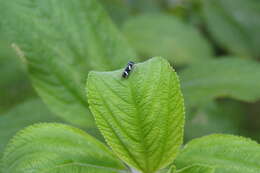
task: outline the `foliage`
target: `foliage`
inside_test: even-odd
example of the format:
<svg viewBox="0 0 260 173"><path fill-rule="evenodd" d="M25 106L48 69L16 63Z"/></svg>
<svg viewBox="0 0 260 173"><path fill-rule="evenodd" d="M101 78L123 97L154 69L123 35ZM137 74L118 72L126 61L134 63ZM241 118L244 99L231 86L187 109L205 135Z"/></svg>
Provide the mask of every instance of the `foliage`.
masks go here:
<svg viewBox="0 0 260 173"><path fill-rule="evenodd" d="M212 135L196 139L193 140L186 145L181 152L176 160L176 164L178 168L184 167L185 165L196 164L205 164L214 166L216 169L216 173L238 173L242 172L251 173L256 173L260 171L259 158L260 160L260 145L252 140L241 137L229 135L215 134L217 135Z"/></svg>
<svg viewBox="0 0 260 173"><path fill-rule="evenodd" d="M146 173L154 172L171 162L176 156L179 147L182 143L183 133L184 111L183 100L180 90L178 78L168 63L163 58L154 58L143 63L136 65L131 76L126 80L122 80L121 76L122 70L118 71L106 73L100 72L101 73L93 72L89 73L87 89L90 107L95 117L98 126L111 148L116 152L119 157L132 166Z"/></svg>
<svg viewBox="0 0 260 173"><path fill-rule="evenodd" d="M133 0L129 1L119 0L79 0L75 1L67 0L14 0L1 2L0 9L0 161L0 173L21 172L48 172L149 173L259 173L260 145L248 137L260 142L260 103L259 80L260 6L260 0L150 0ZM126 79L121 76L128 61L135 61L134 67ZM186 113L184 123L184 104Z"/></svg>
<svg viewBox="0 0 260 173"><path fill-rule="evenodd" d="M124 33L133 47L142 55L147 57L156 56L162 56L166 58L172 62L177 65L190 63L197 62L202 62L212 57L212 49L208 43L196 29L192 26L183 22L177 17L158 14L149 15L144 15L131 18L125 22L123 29ZM160 46L158 48L158 42L160 42Z"/></svg>
<svg viewBox="0 0 260 173"><path fill-rule="evenodd" d="M191 106L195 106L201 104L206 103L214 98L219 97L227 97L250 102L257 101L260 97L260 92L254 88L260 88L260 82L258 79L260 75L260 65L254 61L246 60L235 58L225 58L204 62L203 65L200 63L194 64L191 66L180 72L180 78L182 82L182 86L185 98L187 105Z"/></svg>
<svg viewBox="0 0 260 173"><path fill-rule="evenodd" d="M44 123L31 126L19 132L9 145L6 150L3 157L3 168L4 172L61 172L95 172L100 173L104 172L113 173L126 168L123 164L115 158L115 156L101 143L81 130L66 125L51 123L50 124Z"/></svg>
<svg viewBox="0 0 260 173"><path fill-rule="evenodd" d="M253 141L239 137L228 135L213 135L193 140L182 149L177 158L176 155L179 151L183 136L184 107L178 79L176 74L166 60L157 56L145 62L136 64L131 74L127 79L122 77L122 69L110 72L90 72L88 77L87 90L90 107L95 117L98 126L108 143L116 155L129 165L144 173L154 173L170 164L176 158L177 170L172 167L167 172L203 172L207 173L220 172L259 172L260 168L258 164L260 149L260 145ZM31 126L20 132L14 137L8 145L5 151L2 162L2 171L7 172L99 172L129 172L130 170L122 164L106 146L83 131L66 125L58 124L47 124L45 123Z"/></svg>
<svg viewBox="0 0 260 173"><path fill-rule="evenodd" d="M118 67L124 63L127 59L135 57L135 53L128 47L126 43L99 4L94 1L74 1L66 0L61 2L57 0L53 1L49 0L45 1L35 1L27 0L22 2L17 0L3 4L6 8L3 13L7 16L2 21L6 33L10 35L10 41L15 49L20 52L20 57L25 59L30 77L36 90L53 112L63 118L67 121L83 127L94 127L93 119L88 109L84 92L84 85L88 70L93 69L113 69ZM20 15L19 11L24 11L23 15ZM64 13L64 11L70 11L70 13ZM105 31L108 35L102 35ZM88 14L83 12L88 10ZM95 58L95 62L90 60Z"/></svg>

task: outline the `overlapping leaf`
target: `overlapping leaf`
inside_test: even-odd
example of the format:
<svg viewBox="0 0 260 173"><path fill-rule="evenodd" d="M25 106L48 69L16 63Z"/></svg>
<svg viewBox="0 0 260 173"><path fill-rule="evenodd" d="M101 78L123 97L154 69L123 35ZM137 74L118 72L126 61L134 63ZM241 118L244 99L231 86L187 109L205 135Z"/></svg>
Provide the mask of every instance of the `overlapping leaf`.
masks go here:
<svg viewBox="0 0 260 173"><path fill-rule="evenodd" d="M43 99L56 114L68 121L81 126L87 127L94 126L92 117L88 109L84 92L84 86L87 74L90 69L114 69L119 67L127 62L129 58L134 58L135 54L128 46L110 20L101 6L94 0L76 0L78 1L65 0L61 1L57 0L25 0L23 1L17 0L0 3L4 10L1 13L1 23L5 30L5 34L9 35L12 45L19 55L27 62L28 70L35 88Z"/></svg>
<svg viewBox="0 0 260 173"><path fill-rule="evenodd" d="M260 67L259 63L252 61L242 59L234 58L223 58L202 63L195 64L180 72L180 77L185 100L188 106L192 105L192 106L206 103L210 100L217 97L229 97L241 100L250 102L255 101L260 98L260 92L255 88L260 88L260 82L259 78L260 74Z"/></svg>
<svg viewBox="0 0 260 173"><path fill-rule="evenodd" d="M204 164L212 166L216 168L216 173L256 173L260 172L260 167L259 163L260 157L260 145L252 140L241 137L234 136L230 135L211 135L205 137L199 138L192 141L186 145L178 156L176 162L177 168L182 168L194 164Z"/></svg>
<svg viewBox="0 0 260 173"><path fill-rule="evenodd" d="M149 57L154 56L162 56L173 62L176 64L186 64L188 63L206 60L212 56L212 50L209 44L200 34L197 30L190 25L185 23L176 17L158 14L159 15L143 15L131 18L124 24L123 30L126 36L133 47L141 54Z"/></svg>
<svg viewBox="0 0 260 173"><path fill-rule="evenodd" d="M124 165L115 157L107 147L81 130L66 125L49 123L42 124L37 124L29 127L23 130L16 135L8 146L4 154L2 168L3 173L29 173L27 172L36 173L45 173L49 172L54 173L84 173L88 172L103 173L117 173L126 169Z"/></svg>
<svg viewBox="0 0 260 173"><path fill-rule="evenodd" d="M183 100L180 89L178 77L166 60L157 57L149 60L143 63L136 64L129 78L125 79L121 77L123 69L110 72L89 72L87 88L88 94L88 99L92 113L94 114L98 126L108 143L119 157L129 164L145 173L152 173L170 163L175 158L181 144L183 136L184 111Z"/></svg>

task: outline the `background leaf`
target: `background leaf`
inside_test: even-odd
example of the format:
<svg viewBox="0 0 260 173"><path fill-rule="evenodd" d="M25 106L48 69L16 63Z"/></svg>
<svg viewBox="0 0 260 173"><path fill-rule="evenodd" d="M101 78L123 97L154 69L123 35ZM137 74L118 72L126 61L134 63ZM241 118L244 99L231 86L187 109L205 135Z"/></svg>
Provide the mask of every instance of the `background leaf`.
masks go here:
<svg viewBox="0 0 260 173"><path fill-rule="evenodd" d="M216 173L258 173L260 170L259 159L260 161L260 145L252 140L241 137L234 136L230 135L212 135L196 139L193 140L186 145L178 156L175 162L178 168L182 168L189 165L194 164L202 164L211 165L216 168Z"/></svg>
<svg viewBox="0 0 260 173"><path fill-rule="evenodd" d="M27 62L28 70L34 86L39 94L47 104L53 112L63 118L67 121L83 127L90 127L94 126L93 119L88 109L84 92L84 86L87 74L90 69L115 69L126 63L128 59L136 57L134 52L130 49L113 24L101 6L94 0L90 0L86 1L82 0L75 1L65 0L64 1L54 0L37 1L27 0L23 1L15 0L11 2L3 2L4 9L1 13L2 25L5 26L5 33L9 35L11 43L14 43L13 46L20 55Z"/></svg>
<svg viewBox="0 0 260 173"><path fill-rule="evenodd" d="M180 89L178 77L166 60L157 57L149 60L143 63L136 64L129 78L125 79L121 77L123 69L111 72L89 72L87 88L90 106L91 110L94 115L98 126L108 143L120 158L132 166L146 173L152 173L170 163L175 158L181 144L183 136L184 111L183 100Z"/></svg>
<svg viewBox="0 0 260 173"><path fill-rule="evenodd" d="M206 60L213 56L211 47L209 44L198 31L189 24L185 23L175 16L171 16L159 14L152 14L146 15L142 15L131 18L125 22L123 29L124 33L133 47L142 55L146 57L157 56L162 56L175 63L176 64L183 64L201 61Z"/></svg>
<svg viewBox="0 0 260 173"><path fill-rule="evenodd" d="M0 158L1 158L3 150L7 143L16 132L27 126L35 123L44 122L60 122L61 120L52 114L46 107L42 102L41 100L37 99L31 99L19 104L13 108L8 112L4 113L0 116L0 139L1 137L0 144Z"/></svg>
<svg viewBox="0 0 260 173"><path fill-rule="evenodd" d="M256 0L202 0L203 4L203 14L209 30L214 39L218 42L221 47L228 50L233 53L241 56L252 57L260 57L260 51L259 47L260 43L260 1Z"/></svg>
<svg viewBox="0 0 260 173"><path fill-rule="evenodd" d="M81 130L66 125L50 123L42 123L44 124L39 124L28 127L17 134L7 148L4 154L2 171L8 173L10 172L15 173L22 173L35 172L39 173L48 172L56 173L60 172L67 173L84 173L88 172L103 173L116 173L125 169L125 166L109 151L107 147Z"/></svg>
<svg viewBox="0 0 260 173"><path fill-rule="evenodd" d="M242 59L230 58L223 58L221 59L213 60L206 62L195 64L191 66L180 72L180 77L186 105L189 106L196 106L207 103L208 101L213 99L217 97L227 97L250 102L255 101L260 98L260 91L254 88L260 88L260 81L258 80L260 75L260 66L257 62Z"/></svg>

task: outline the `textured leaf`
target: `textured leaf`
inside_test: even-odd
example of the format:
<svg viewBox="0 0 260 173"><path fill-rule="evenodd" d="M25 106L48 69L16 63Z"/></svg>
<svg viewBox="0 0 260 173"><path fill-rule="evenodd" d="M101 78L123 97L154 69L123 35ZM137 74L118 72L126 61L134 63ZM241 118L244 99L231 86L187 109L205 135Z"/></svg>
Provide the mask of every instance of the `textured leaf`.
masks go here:
<svg viewBox="0 0 260 173"><path fill-rule="evenodd" d="M176 173L214 173L215 171L215 169L211 167L203 165L191 165L193 166L189 166L177 171Z"/></svg>
<svg viewBox="0 0 260 173"><path fill-rule="evenodd" d="M241 56L247 56L260 57L260 51L259 47L260 43L260 1L258 0L203 0L203 11L205 18L207 24L210 32L215 39L223 48L227 49L231 52Z"/></svg>
<svg viewBox="0 0 260 173"><path fill-rule="evenodd" d="M5 10L1 12L2 23L15 49L22 58L26 58L29 73L32 79L33 84L39 94L49 106L51 110L66 120L75 124L82 126L94 126L92 117L88 109L84 92L84 87L87 74L90 69L114 69L119 67L124 64L130 58L134 58L135 54L128 46L110 20L101 6L94 0L79 0L75 1L67 0L26 0L22 1L18 0L14 0L9 2L2 2Z"/></svg>
<svg viewBox="0 0 260 173"><path fill-rule="evenodd" d="M190 25L186 24L176 17L172 16L162 15L142 15L135 17L131 18L124 24L123 30L125 34L129 41L136 50L141 54L149 57L154 56L163 56L172 61L176 64L182 64L205 60L206 59L212 57L212 49L208 43L197 30Z"/></svg>
<svg viewBox="0 0 260 173"><path fill-rule="evenodd" d="M32 99L18 105L12 109L8 112L1 115L0 116L0 157L1 159L1 155L4 148L7 143L16 132L29 125L36 123L43 122L60 121L59 119L52 114L50 112L42 102L38 99Z"/></svg>
<svg viewBox="0 0 260 173"><path fill-rule="evenodd" d="M182 168L189 165L194 164L203 164L210 165L216 168L216 173L260 173L260 166L259 162L260 158L260 145L252 140L241 137L234 136L230 135L212 135L204 137L193 140L185 146L177 158L176 161L177 168Z"/></svg>
<svg viewBox="0 0 260 173"><path fill-rule="evenodd" d="M8 146L4 154L3 161L3 173L24 173L29 173L27 172L36 173L50 172L53 173L85 173L89 172L102 173L115 173L125 169L125 166L109 151L107 147L83 131L66 125L50 123L44 123L31 126L23 130L16 135Z"/></svg>
<svg viewBox="0 0 260 173"><path fill-rule="evenodd" d="M175 158L181 144L183 136L184 111L183 100L177 75L167 61L162 58L157 57L149 60L143 63L136 64L128 79L121 78L123 69L110 72L89 72L87 88L88 94L88 99L91 110L95 117L98 126L106 140L118 156L130 165L146 173L152 173L170 163Z"/></svg>
<svg viewBox="0 0 260 173"><path fill-rule="evenodd" d="M260 64L256 62L242 59L234 58L221 58L223 59L214 60L196 64L180 72L180 77L183 91L185 99L185 103L190 106L191 105L197 105L207 103L211 99L218 97L228 97L250 102L258 100L260 97L260 93L258 89L260 86L259 75L260 77Z"/></svg>

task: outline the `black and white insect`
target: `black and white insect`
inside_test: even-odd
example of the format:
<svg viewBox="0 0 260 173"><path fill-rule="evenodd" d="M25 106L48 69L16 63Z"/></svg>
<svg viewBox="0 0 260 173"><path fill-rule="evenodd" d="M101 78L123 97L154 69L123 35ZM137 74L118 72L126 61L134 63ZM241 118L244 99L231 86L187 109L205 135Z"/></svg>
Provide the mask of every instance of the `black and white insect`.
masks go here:
<svg viewBox="0 0 260 173"><path fill-rule="evenodd" d="M122 74L123 79L124 78L128 78L128 77L130 73L133 68L134 64L134 62L130 61L129 61L127 65Z"/></svg>

